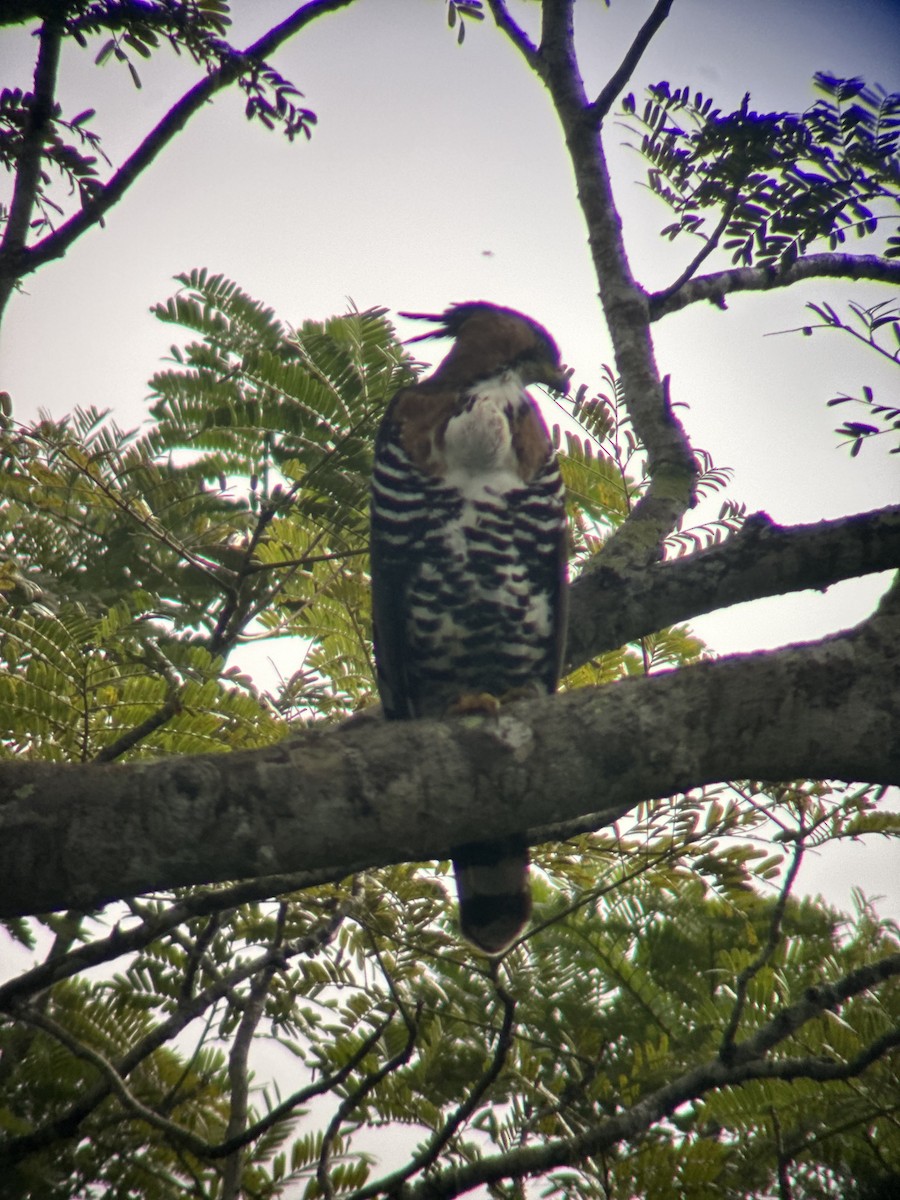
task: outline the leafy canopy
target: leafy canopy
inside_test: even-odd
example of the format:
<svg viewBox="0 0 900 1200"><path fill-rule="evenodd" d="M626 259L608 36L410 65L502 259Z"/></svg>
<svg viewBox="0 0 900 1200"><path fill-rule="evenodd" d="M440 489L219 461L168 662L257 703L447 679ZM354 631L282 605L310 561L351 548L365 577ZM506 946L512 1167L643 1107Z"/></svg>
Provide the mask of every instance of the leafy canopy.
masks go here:
<svg viewBox="0 0 900 1200"><path fill-rule="evenodd" d="M677 1086L726 1048L765 1035L820 982L898 949L897 933L862 901L852 918L788 894L805 848L890 828L874 793L798 785L776 792L750 782L645 806L617 828L546 845L535 853L535 924L497 973L458 943L447 895L447 864L401 866L314 888L283 880L281 900L268 901L264 882L153 895L95 914L72 913L7 923L11 936L51 957L5 989L14 1017L0 1032L0 1158L21 1194L175 1197L185 1186L214 1197L231 1170L249 1195L360 1194L397 1159L407 1177L433 1163L463 1166L537 1142L551 1145L599 1130L598 1152L584 1161L550 1164L547 1184L560 1196L706 1196L711 1178L724 1195L762 1195L776 1177L781 1141L790 1138L799 1195L834 1195L900 1152L882 1097L891 1079L887 1063L850 1082L759 1078L731 1091ZM417 369L379 309L291 327L225 277L193 270L155 314L180 334L166 365L151 378L151 421L129 434L95 411L21 425L7 413L2 432L2 753L73 762L261 746L283 735L290 719L330 719L373 698L367 612L366 495L373 430L388 399ZM622 410L616 380L608 370L595 393L583 386L553 427L564 453L576 573L646 488L642 450ZM857 995L833 1021L822 1015L782 1039L777 1058L851 1059L897 1022L897 990ZM668 630L587 664L568 687L695 660L704 647L685 629ZM233 662L252 641L278 642L295 668L263 692ZM638 1139L623 1141L622 1109L654 1095L667 1118ZM734 504L709 523L675 535L670 554L713 542L742 517ZM402 1149L373 1159L365 1127L384 1126ZM709 462L700 485L714 493L728 477ZM20 1002L53 982L38 1006Z"/></svg>
<svg viewBox="0 0 900 1200"><path fill-rule="evenodd" d="M624 100L626 127L641 138L635 146L649 163L648 186L672 211L675 219L661 231L670 240L686 233L702 237L709 252L719 243L736 265L787 268L819 241L833 251L844 244L850 232L860 240L877 234L881 222L896 216L900 160L900 95L866 85L862 79L841 79L820 71L815 78L820 97L804 114L751 111L749 94L735 112L723 114L709 97L685 87L672 89L665 80L650 88L640 113L633 94ZM900 225L885 235L884 257L900 258Z"/></svg>

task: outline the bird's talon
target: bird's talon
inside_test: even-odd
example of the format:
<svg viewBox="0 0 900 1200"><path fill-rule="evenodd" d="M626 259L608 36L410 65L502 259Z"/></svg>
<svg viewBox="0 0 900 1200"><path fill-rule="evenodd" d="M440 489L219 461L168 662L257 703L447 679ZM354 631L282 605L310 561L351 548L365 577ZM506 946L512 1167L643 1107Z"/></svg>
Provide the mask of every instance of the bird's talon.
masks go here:
<svg viewBox="0 0 900 1200"><path fill-rule="evenodd" d="M501 700L489 692L463 694L447 709L448 715L464 715L476 713L494 715L498 712L501 706Z"/></svg>

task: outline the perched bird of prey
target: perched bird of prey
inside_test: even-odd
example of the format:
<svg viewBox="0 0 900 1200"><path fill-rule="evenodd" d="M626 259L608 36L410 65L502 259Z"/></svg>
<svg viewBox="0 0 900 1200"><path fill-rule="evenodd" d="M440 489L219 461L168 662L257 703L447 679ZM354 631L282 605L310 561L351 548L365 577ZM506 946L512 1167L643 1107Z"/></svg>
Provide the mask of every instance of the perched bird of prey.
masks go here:
<svg viewBox="0 0 900 1200"><path fill-rule="evenodd" d="M568 387L556 344L544 328L523 314L484 302L456 303L441 314L400 314L437 323L437 328L420 337L454 337L454 346L430 377L401 390L389 404L376 440L371 509L371 566L375 653L380 696L387 719L440 718L449 712L484 710L507 694L551 693L557 687L564 641L566 560L564 487L546 428L526 385L538 382L562 392ZM530 912L527 845L521 835L488 842L473 838L452 850L463 934L486 954L500 954L526 925Z"/></svg>

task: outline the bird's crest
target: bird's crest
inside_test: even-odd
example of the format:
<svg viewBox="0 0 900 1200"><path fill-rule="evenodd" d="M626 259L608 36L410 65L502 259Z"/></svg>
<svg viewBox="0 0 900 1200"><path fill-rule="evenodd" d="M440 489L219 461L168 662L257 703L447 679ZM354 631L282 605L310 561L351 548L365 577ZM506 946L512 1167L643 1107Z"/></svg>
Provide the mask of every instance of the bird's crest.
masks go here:
<svg viewBox="0 0 900 1200"><path fill-rule="evenodd" d="M561 365L559 349L546 329L525 314L483 301L472 301L450 305L443 313L399 313L408 319L433 321L437 328L407 340L413 342L427 339L453 337L453 348L431 377L431 382L471 384L493 375L500 369L519 368L524 383L541 383L558 392L567 393L569 372Z"/></svg>
<svg viewBox="0 0 900 1200"><path fill-rule="evenodd" d="M399 312L399 316L412 320L425 320L435 323L436 328L408 339L408 343L424 340L448 337L458 337L465 323L473 317L482 316L490 316L514 318L529 326L555 348L555 344L548 331L531 318L520 312L484 301L471 301L449 305L441 314L427 313Z"/></svg>

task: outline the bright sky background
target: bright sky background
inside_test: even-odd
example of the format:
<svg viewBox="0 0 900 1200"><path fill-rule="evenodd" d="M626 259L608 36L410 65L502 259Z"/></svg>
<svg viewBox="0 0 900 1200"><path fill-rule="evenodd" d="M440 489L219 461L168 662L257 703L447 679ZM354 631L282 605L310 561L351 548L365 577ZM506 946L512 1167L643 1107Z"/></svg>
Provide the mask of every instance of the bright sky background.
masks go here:
<svg viewBox="0 0 900 1200"><path fill-rule="evenodd" d="M321 19L275 55L274 64L301 89L320 121L311 141L293 143L243 119L242 93L225 92L187 127L109 215L59 260L26 280L26 292L11 301L0 345L0 387L10 391L19 420L45 407L57 416L77 405L108 407L126 428L140 424L146 412L147 381L174 337L148 310L174 290L172 275L201 265L224 273L293 324L343 311L347 304L436 312L454 300L485 299L523 310L550 328L580 383L599 384L599 364L612 361L569 167L554 114L538 81L489 21L468 24L465 45L457 47L442 0L360 0L349 9ZM826 299L843 311L849 297L868 305L892 296L884 287L810 284L779 293L735 296L727 313L698 305L656 327L658 358L695 444L736 472L728 494L784 523L811 522L898 501L898 462L876 443L852 461L832 431L844 412L825 408L827 398L869 384L886 399L893 383L877 361L839 334L764 336L805 323L804 303ZM810 77L819 69L900 88L900 4L887 0L675 0L673 12L631 81L635 91L662 79L700 89L727 111L749 90L756 109L803 109L814 100ZM190 63L167 52L149 64L137 62L144 86L136 93L123 65L92 66L99 42L87 54L67 46L59 90L67 116L93 106L106 151L116 166L196 77ZM752 650L820 636L864 618L887 582L873 579L741 607L693 623L715 651ZM635 272L648 289L670 282L698 245L658 239L669 213L639 185L641 159L619 146L625 132L609 121L606 133ZM590 92L599 90L652 6L649 0L580 0L575 13L583 73ZM233 41L242 47L293 10L290 0L235 0ZM24 26L0 36L0 85L29 88L35 44ZM842 846L841 876L874 892L900 892L889 863L880 871ZM516 4L517 19L533 26L537 5ZM422 331L400 321L403 334Z"/></svg>

